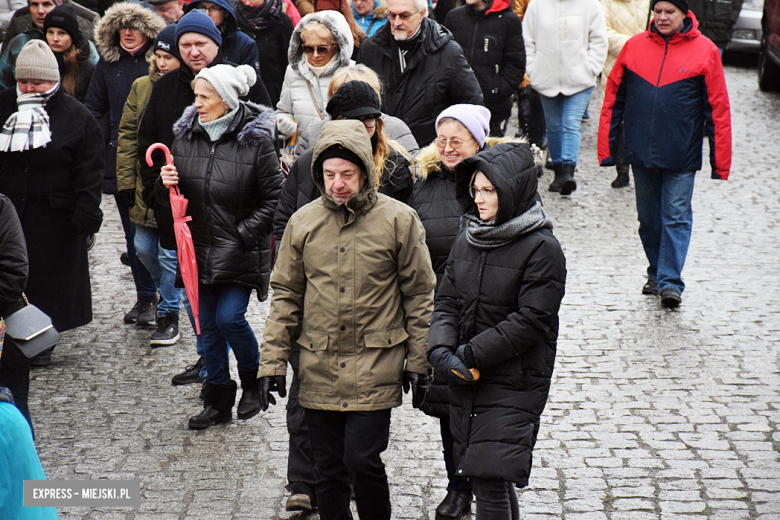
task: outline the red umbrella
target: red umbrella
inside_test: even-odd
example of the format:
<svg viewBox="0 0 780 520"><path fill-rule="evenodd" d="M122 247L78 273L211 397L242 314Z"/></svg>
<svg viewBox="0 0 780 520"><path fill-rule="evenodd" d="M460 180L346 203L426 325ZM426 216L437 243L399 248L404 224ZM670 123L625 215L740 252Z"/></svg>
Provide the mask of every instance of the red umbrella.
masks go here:
<svg viewBox="0 0 780 520"><path fill-rule="evenodd" d="M180 270L195 322L196 333L200 335L198 288L198 271L194 247L191 232L187 224L192 218L186 215L188 200L180 192L177 185L169 187L171 209L174 221L174 229L177 245ZM173 164L173 159L167 146L161 143L155 143L148 148L146 154L146 161L149 166L153 166L152 154L154 150L160 149L164 152L168 166Z"/></svg>

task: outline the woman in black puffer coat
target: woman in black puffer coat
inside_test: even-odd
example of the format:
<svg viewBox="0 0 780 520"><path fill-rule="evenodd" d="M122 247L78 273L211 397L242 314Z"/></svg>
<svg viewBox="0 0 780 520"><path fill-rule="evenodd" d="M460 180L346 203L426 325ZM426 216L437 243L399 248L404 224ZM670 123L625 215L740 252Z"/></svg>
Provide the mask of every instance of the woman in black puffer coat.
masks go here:
<svg viewBox="0 0 780 520"><path fill-rule="evenodd" d="M477 503L477 517L481 520L500 520L519 517L513 483L523 487L527 485L542 411L546 404L554 362L559 324L558 313L564 292L566 272L564 255L551 230L552 226L537 197L537 181L532 154L527 144L508 143L495 146L463 161L456 168L456 194L466 221L453 246L437 296L428 341L428 357L437 373L446 374L449 389L451 429L455 444L454 456L458 474L472 477Z"/></svg>
<svg viewBox="0 0 780 520"><path fill-rule="evenodd" d="M260 396L257 376L259 349L255 335L245 318L247 305L253 288L262 302L267 296L271 266L270 243L274 210L281 190L282 178L274 146L275 132L275 112L270 108L239 101L239 96L245 96L256 79L254 68L247 66L216 65L200 71L193 82L195 105L187 109L174 127L175 138L172 151L176 164L163 167L155 188L159 211L166 198L168 187L178 184L180 191L189 201L187 212L197 260L201 334L207 373L204 395L205 407L202 413L189 419L190 429L205 429L217 423L230 422L237 389L229 374L228 343L236 358L243 390L237 413L239 419L247 419L260 412Z"/></svg>

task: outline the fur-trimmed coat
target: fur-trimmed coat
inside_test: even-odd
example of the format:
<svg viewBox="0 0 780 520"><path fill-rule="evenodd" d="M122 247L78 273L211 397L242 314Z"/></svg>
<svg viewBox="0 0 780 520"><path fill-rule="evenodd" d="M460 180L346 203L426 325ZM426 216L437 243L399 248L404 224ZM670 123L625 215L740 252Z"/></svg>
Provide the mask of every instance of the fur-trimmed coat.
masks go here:
<svg viewBox="0 0 780 520"><path fill-rule="evenodd" d="M332 77L340 68L354 64L352 58L354 43L352 33L343 15L334 11L323 11L306 15L293 32L288 51L288 59L289 65L286 70L279 101L277 105L277 115L293 119L298 125L298 132L303 133L314 121L331 120L325 109L328 101L327 92L329 83ZM308 66L302 47L301 29L312 21L320 22L330 30L339 46L339 52L323 74L317 77Z"/></svg>
<svg viewBox="0 0 780 520"><path fill-rule="evenodd" d="M105 172L103 192L113 194L117 192L116 167L118 132L125 103L135 80L148 74L149 62L153 54L152 44L159 31L166 26L164 20L155 13L135 2L121 2L114 5L108 9L95 30L95 37L101 58L94 71L85 102L86 106L101 125L106 143ZM147 39L146 44L132 56L119 45L119 31L127 26L140 30ZM104 118L108 118L107 125Z"/></svg>
<svg viewBox="0 0 780 520"><path fill-rule="evenodd" d="M282 176L274 146L275 130L275 113L268 107L242 101L232 123L221 137L214 143L199 123L197 109L193 106L188 108L174 126L174 140L172 152L179 177L179 190L188 200L187 213L192 219L189 223L197 259L199 281L203 284L234 284L256 289L261 301L266 299L271 269L271 237L274 212L282 185ZM158 203L155 212L170 211L170 204L164 207L164 201L168 201L168 190L159 179L155 184Z"/></svg>

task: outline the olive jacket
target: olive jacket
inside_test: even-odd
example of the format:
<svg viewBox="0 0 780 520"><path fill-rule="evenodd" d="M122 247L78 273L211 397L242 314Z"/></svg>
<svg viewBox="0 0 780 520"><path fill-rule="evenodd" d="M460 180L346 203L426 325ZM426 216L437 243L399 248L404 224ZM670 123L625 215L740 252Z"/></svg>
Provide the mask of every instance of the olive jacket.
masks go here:
<svg viewBox="0 0 780 520"><path fill-rule="evenodd" d="M314 149L312 177L323 195L292 215L284 234L270 284L274 291L261 349L258 376L284 375L296 327L302 319L302 331L298 340L301 347L299 366L301 405L305 408L336 411L375 411L399 406L402 401L401 390L403 371L426 374L430 366L426 359L425 348L436 280L425 241L425 230L413 209L378 192L375 187L370 140L360 121L333 121L326 124ZM355 153L362 161L367 180L363 189L342 205L325 193L322 168L318 156L332 145L340 145Z"/></svg>

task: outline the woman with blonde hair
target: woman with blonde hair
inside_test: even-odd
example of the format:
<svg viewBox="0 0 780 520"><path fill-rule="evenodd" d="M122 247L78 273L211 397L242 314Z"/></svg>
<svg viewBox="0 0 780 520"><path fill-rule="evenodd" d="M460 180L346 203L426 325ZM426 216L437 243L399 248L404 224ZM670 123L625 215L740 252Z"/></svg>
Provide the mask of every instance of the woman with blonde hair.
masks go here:
<svg viewBox="0 0 780 520"><path fill-rule="evenodd" d="M277 125L280 136L284 138L290 138L298 132L303 132L312 124L318 121L330 120L326 112L328 86L332 77L339 69L354 63L351 58L354 45L349 25L341 14L334 11L324 11L306 15L293 32L288 51L288 59L289 65L286 70L279 101L277 105Z"/></svg>
<svg viewBox="0 0 780 520"><path fill-rule="evenodd" d="M375 90L381 101L381 83L377 74L364 64L355 64L338 70L333 76L328 87L327 95L328 99L345 83L349 81L362 81L367 83ZM410 155L415 156L419 150L418 145L408 126L399 118L382 113L383 129L389 139L394 140L404 148ZM325 121L314 123L304 132L298 134L294 154L296 159L313 146Z"/></svg>

